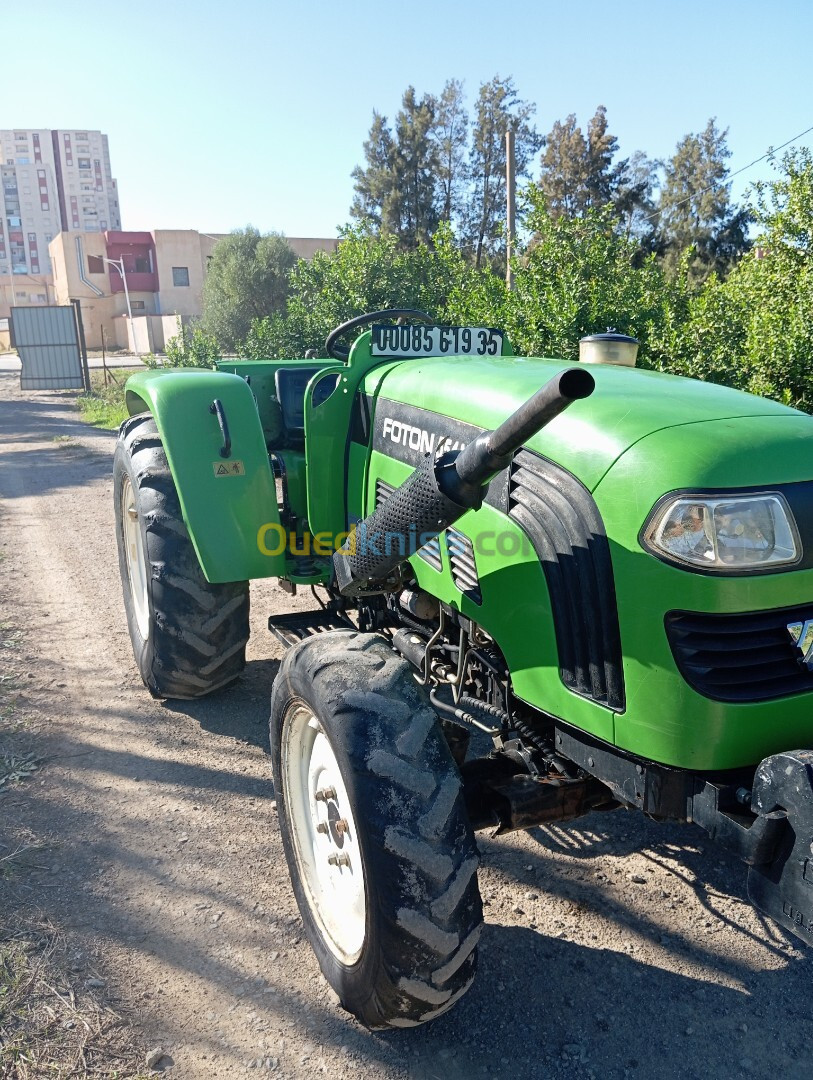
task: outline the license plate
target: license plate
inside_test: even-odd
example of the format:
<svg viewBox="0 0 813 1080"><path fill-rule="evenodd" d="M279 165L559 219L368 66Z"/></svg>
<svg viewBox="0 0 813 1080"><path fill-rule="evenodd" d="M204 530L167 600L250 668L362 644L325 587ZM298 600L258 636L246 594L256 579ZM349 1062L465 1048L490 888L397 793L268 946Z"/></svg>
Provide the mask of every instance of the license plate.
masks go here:
<svg viewBox="0 0 813 1080"><path fill-rule="evenodd" d="M472 327L416 325L373 325L371 340L371 355L378 357L403 358L454 356L495 356L502 354L503 333L492 328Z"/></svg>

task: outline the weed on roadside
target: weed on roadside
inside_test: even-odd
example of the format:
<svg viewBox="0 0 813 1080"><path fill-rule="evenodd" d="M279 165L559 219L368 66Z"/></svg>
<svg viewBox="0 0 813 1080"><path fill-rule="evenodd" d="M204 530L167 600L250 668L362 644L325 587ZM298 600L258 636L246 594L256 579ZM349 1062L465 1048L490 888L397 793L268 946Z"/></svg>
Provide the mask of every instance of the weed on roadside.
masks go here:
<svg viewBox="0 0 813 1080"><path fill-rule="evenodd" d="M82 419L86 422L98 427L115 430L128 415L124 399L124 383L127 377L134 372L126 369L117 369L108 373L110 381L105 385L104 372L96 370L91 373L91 389L89 393L79 396L76 400Z"/></svg>
<svg viewBox="0 0 813 1080"><path fill-rule="evenodd" d="M82 953L71 953L67 940L57 927L45 920L29 920L24 924L0 925L0 1076L5 1080L26 1080L103 1077L107 1080L140 1080L150 1074L144 1070L140 1053L134 1049L121 1016L106 999L104 984Z"/></svg>

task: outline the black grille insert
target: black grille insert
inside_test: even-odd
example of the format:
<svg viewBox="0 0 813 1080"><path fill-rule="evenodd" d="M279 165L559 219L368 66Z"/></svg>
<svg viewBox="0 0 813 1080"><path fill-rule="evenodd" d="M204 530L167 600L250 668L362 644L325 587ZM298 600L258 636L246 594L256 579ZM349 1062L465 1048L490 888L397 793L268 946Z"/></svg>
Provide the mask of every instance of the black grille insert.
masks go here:
<svg viewBox="0 0 813 1080"><path fill-rule="evenodd" d="M604 525L592 495L575 477L554 463L528 450L517 453L509 475L509 514L527 534L540 561L547 582L553 613L561 677L566 686L574 691L620 712L625 705L621 647L611 558Z"/></svg>
<svg viewBox="0 0 813 1080"><path fill-rule="evenodd" d="M813 604L805 607L741 614L713 614L676 611L666 615L665 622L667 636L679 671L692 688L710 699L739 703L758 702L813 691L813 675L801 662L801 655L787 628L789 623L804 622L812 616Z"/></svg>
<svg viewBox="0 0 813 1080"><path fill-rule="evenodd" d="M476 566L472 541L468 536L451 527L446 530L448 552L452 577L457 588L472 601L478 604L482 604L482 597L479 579Z"/></svg>
<svg viewBox="0 0 813 1080"><path fill-rule="evenodd" d="M375 486L375 504L374 508L377 509L395 490L394 486L389 484L381 479L377 479Z"/></svg>

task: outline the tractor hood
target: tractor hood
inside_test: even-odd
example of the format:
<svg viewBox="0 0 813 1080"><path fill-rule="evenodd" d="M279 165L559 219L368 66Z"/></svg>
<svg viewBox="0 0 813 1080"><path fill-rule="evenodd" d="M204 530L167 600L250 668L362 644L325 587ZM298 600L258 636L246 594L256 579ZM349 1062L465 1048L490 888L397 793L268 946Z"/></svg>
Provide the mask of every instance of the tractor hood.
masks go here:
<svg viewBox="0 0 813 1080"><path fill-rule="evenodd" d="M744 451L742 435L745 424L718 426L709 421L731 421L741 418L770 418L774 438L791 446L813 438L813 418L778 403L717 385L651 371L602 365L589 365L597 387L589 399L578 401L530 440L527 446L564 466L592 491L616 461L634 446L654 433L693 424L693 430L670 442L673 449L682 448L682 453L716 456L734 431L737 454ZM444 416L484 429L494 429L556 373L572 365L558 360L516 357L476 358L458 357L422 359L400 362L382 375L380 368L368 374L364 389L377 396L376 415L386 413L388 400L427 412L410 414L410 423L442 436ZM805 472L813 475L813 457L807 449Z"/></svg>

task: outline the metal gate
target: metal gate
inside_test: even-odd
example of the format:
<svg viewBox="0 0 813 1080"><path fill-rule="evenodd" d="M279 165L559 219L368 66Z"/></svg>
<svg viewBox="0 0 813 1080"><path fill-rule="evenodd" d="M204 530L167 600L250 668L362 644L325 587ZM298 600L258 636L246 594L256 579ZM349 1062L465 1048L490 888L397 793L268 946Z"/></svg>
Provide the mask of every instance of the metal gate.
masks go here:
<svg viewBox="0 0 813 1080"><path fill-rule="evenodd" d="M11 342L21 359L21 389L88 389L87 361L80 347L79 311L72 306L11 307Z"/></svg>

